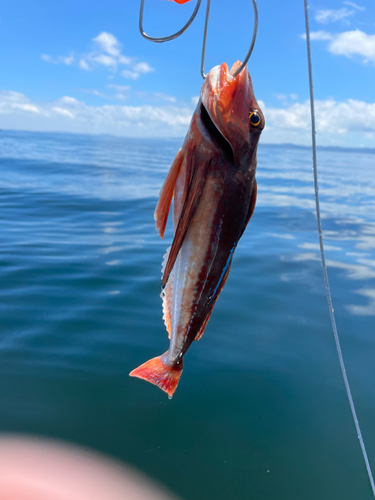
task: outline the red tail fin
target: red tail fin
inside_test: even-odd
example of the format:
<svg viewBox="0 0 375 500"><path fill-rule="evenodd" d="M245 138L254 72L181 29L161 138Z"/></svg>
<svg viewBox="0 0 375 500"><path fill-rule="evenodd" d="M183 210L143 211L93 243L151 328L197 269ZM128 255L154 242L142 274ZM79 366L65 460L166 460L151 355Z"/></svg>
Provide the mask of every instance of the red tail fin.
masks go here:
<svg viewBox="0 0 375 500"><path fill-rule="evenodd" d="M130 373L129 375L143 379L157 386L164 391L171 397L176 390L183 368L182 358L180 363L170 367L165 364L162 359L164 355L154 358L141 365Z"/></svg>

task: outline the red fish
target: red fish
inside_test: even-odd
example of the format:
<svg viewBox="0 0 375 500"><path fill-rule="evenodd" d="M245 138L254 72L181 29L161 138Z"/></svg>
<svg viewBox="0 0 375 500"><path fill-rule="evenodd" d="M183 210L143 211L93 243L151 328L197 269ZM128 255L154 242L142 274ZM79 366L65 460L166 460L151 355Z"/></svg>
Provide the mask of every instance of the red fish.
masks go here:
<svg viewBox="0 0 375 500"><path fill-rule="evenodd" d="M265 123L263 115L255 98L250 76L246 66L236 77L231 76L240 66L239 60L229 72L226 63L213 68L208 74L202 87L200 98L183 145L176 157L165 180L155 212L156 227L162 239L163 237L173 196L173 219L175 234L172 246L168 249L163 262L162 291L164 320L170 339L170 347L166 353L148 361L134 370L129 374L155 384L171 397L177 387L183 368L183 357L193 341L201 338L215 303L227 279L234 251L255 209L257 186L255 176L256 171L258 142Z"/></svg>
<svg viewBox="0 0 375 500"><path fill-rule="evenodd" d="M184 4L188 2L189 1L191 0L171 0L179 4Z"/></svg>

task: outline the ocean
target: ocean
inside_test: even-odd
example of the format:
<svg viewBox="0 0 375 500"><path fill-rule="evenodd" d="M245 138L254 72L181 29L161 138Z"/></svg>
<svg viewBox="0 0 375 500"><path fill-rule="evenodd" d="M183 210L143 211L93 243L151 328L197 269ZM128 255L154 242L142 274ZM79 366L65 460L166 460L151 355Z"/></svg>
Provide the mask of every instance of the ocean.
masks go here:
<svg viewBox="0 0 375 500"><path fill-rule="evenodd" d="M153 215L160 187L182 140L135 139L106 136L0 131L0 315L0 431L52 437L103 452L141 470L185 500L371 500L371 492L343 384L330 323L321 268L315 212L311 149L286 145L260 145L258 155L258 200L255 212L237 248L228 281L217 302L203 338L192 345L186 356L180 384L172 400L156 387L127 375L139 364L168 350L168 339L162 319L160 292L162 258L173 237L170 223L163 242L155 231ZM348 374L370 460L375 469L375 150L318 149L319 183L326 255L336 317Z"/></svg>

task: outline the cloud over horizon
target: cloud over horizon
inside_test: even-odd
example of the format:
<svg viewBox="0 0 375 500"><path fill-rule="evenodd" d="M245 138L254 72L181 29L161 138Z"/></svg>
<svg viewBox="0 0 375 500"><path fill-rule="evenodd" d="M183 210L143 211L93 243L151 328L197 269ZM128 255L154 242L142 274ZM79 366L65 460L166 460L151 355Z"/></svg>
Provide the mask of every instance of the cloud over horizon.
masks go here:
<svg viewBox="0 0 375 500"><path fill-rule="evenodd" d="M146 136L162 136L167 137L184 135L191 120L193 108L170 104L162 106L143 105L139 106L127 106L116 104L107 104L99 106L88 105L83 101L67 96L50 103L35 103L22 93L11 91L0 91L0 128L23 130L71 132L76 133L96 133L138 137Z"/></svg>
<svg viewBox="0 0 375 500"><path fill-rule="evenodd" d="M23 130L110 134L122 136L139 137L181 137L185 135L194 109L193 102L189 105L178 102L175 98L158 94L146 96L146 99L159 101L160 105L143 104L139 106L127 106L119 104L89 105L83 101L67 96L49 103L36 103L23 94L12 91L0 91L0 128ZM340 102L331 99L315 101L318 145L367 146L374 144L375 132L375 104L351 99ZM268 107L260 101L260 105L264 112L266 120L266 127L262 135L262 143L291 143L309 146L311 140L310 125L310 108L309 101L284 104L280 108Z"/></svg>

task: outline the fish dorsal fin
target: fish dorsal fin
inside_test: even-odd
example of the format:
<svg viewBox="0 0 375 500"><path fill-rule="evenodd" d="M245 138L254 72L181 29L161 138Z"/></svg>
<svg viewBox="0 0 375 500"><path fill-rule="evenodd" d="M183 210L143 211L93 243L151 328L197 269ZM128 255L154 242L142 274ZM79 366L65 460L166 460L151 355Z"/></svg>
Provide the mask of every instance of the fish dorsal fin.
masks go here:
<svg viewBox="0 0 375 500"><path fill-rule="evenodd" d="M209 165L209 161L204 161L198 165L195 164L190 166L190 181L187 188L185 199L177 226L174 238L162 279L162 285L164 286L167 282L170 274L174 266L177 257L183 243L191 221L195 212L202 193L207 171Z"/></svg>
<svg viewBox="0 0 375 500"><path fill-rule="evenodd" d="M174 161L171 166L167 176L161 189L158 203L155 210L154 217L156 224L156 228L159 233L160 237L163 238L168 217L173 196L176 182L181 166L183 157L180 149L177 154Z"/></svg>
<svg viewBox="0 0 375 500"><path fill-rule="evenodd" d="M169 277L168 281L162 291L161 296L163 303L163 319L168 333L168 337L171 338L172 320L173 293L174 271L172 270ZM168 259L171 247L169 247L166 252L163 259L162 268L162 276L163 276Z"/></svg>

